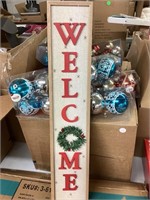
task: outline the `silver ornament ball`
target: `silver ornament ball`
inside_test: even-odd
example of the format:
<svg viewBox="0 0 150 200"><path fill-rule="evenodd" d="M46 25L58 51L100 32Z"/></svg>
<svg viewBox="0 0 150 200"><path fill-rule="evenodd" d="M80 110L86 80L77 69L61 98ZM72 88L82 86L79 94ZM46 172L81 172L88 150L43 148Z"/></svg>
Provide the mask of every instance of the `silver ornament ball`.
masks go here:
<svg viewBox="0 0 150 200"><path fill-rule="evenodd" d="M43 113L47 114L48 115L49 115L50 105L49 98L45 98L43 101L43 104L42 109Z"/></svg>
<svg viewBox="0 0 150 200"><path fill-rule="evenodd" d="M113 90L115 88L114 81L111 79L109 79L105 81L103 85L103 90L105 91L109 90Z"/></svg>
<svg viewBox="0 0 150 200"><path fill-rule="evenodd" d="M112 49L114 46L115 45L111 42L110 41L108 45L106 45L107 50L108 49Z"/></svg>
<svg viewBox="0 0 150 200"><path fill-rule="evenodd" d="M48 73L47 72L43 72L43 73L38 74L35 78L34 82L37 90L44 95L46 95L47 97L48 93L48 87L49 83L48 78Z"/></svg>
<svg viewBox="0 0 150 200"><path fill-rule="evenodd" d="M99 114L103 112L103 103L104 99L103 99L102 95L96 92L92 94L91 97L91 110L92 114Z"/></svg>
<svg viewBox="0 0 150 200"><path fill-rule="evenodd" d="M91 65L91 81L96 80L97 76L97 71L95 66L93 65Z"/></svg>

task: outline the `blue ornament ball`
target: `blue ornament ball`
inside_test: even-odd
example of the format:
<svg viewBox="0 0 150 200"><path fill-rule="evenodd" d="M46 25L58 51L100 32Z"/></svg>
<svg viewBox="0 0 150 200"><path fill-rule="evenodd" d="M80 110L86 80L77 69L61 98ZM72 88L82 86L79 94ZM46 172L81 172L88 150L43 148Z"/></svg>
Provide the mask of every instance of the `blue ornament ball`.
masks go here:
<svg viewBox="0 0 150 200"><path fill-rule="evenodd" d="M41 62L44 66L48 67L48 52L46 51L41 58Z"/></svg>
<svg viewBox="0 0 150 200"><path fill-rule="evenodd" d="M11 98L13 102L18 102L22 99L28 97L26 98L30 97L34 90L32 83L28 80L23 78L16 78L16 79L12 81L9 85L8 91L9 89L9 93L11 96Z"/></svg>
<svg viewBox="0 0 150 200"><path fill-rule="evenodd" d="M32 115L36 114L39 110L39 108L34 108L25 100L18 102L18 108L22 114L27 115Z"/></svg>
<svg viewBox="0 0 150 200"><path fill-rule="evenodd" d="M111 77L115 74L116 68L116 64L114 59L110 57L106 57L106 56L102 58L98 61L97 66L97 71L99 78L106 79L110 78Z"/></svg>
<svg viewBox="0 0 150 200"><path fill-rule="evenodd" d="M129 102L128 99L127 95L124 92L120 91L114 91L112 92L111 92L107 95L106 100L106 107L108 111L114 114L121 114L125 112L127 110Z"/></svg>
<svg viewBox="0 0 150 200"><path fill-rule="evenodd" d="M38 96L32 95L32 97L31 98L27 100L28 104L34 108L34 109L38 109L42 108L43 102L42 104L43 98L42 96Z"/></svg>

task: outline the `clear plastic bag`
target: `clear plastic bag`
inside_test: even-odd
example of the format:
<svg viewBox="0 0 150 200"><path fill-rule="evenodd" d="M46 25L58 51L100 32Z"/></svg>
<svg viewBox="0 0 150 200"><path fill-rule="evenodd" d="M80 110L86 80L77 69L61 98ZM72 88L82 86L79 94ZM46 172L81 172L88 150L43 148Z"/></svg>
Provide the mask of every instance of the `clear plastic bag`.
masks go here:
<svg viewBox="0 0 150 200"><path fill-rule="evenodd" d="M41 109L45 114L49 115L49 94L48 89L49 91L48 71L47 69L43 69L41 70L37 70L30 72L11 77L9 79L8 91L11 99L13 101L15 109L25 115L34 115L40 111Z"/></svg>

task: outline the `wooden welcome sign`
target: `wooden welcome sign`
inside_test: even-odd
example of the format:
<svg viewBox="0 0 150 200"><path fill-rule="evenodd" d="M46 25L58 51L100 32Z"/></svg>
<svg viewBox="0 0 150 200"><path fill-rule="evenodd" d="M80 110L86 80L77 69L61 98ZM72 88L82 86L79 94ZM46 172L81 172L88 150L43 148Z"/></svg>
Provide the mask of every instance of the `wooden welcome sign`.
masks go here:
<svg viewBox="0 0 150 200"><path fill-rule="evenodd" d="M89 139L90 117L90 78L91 60L92 20L92 2L55 2L47 1L48 25L48 41L49 63L50 91L50 103L51 111L50 115L51 153L51 173L52 189L51 198L58 200L88 200L89 166Z"/></svg>

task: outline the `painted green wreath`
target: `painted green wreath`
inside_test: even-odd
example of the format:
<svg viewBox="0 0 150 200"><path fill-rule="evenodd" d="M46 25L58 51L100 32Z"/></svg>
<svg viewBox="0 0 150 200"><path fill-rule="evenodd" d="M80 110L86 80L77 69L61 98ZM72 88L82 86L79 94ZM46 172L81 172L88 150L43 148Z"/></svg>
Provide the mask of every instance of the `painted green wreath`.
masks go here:
<svg viewBox="0 0 150 200"><path fill-rule="evenodd" d="M68 126L63 128L62 128L58 135L58 136L57 140L60 146L66 151L72 151L70 150L74 151L78 150L83 144L85 144L86 141L85 136L82 131L82 130L77 127L73 126ZM72 135L78 139L72 140L74 141L69 141L67 140L67 136L70 136L68 135Z"/></svg>

